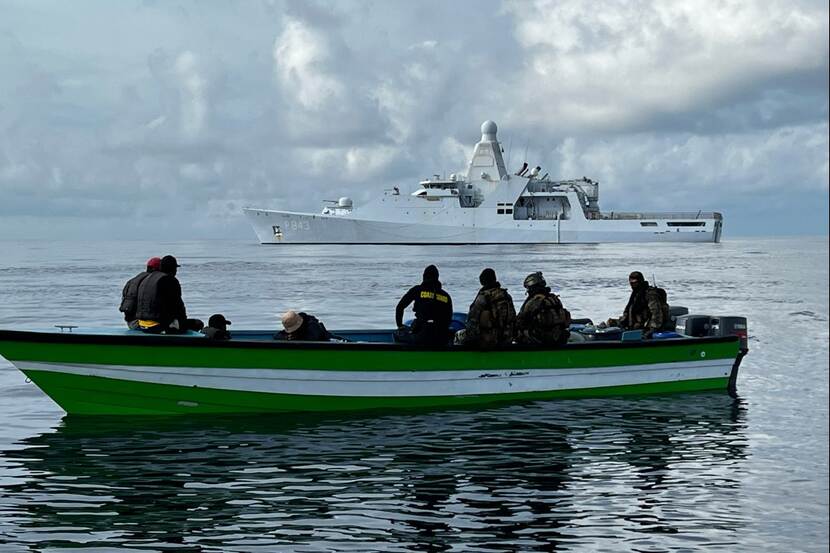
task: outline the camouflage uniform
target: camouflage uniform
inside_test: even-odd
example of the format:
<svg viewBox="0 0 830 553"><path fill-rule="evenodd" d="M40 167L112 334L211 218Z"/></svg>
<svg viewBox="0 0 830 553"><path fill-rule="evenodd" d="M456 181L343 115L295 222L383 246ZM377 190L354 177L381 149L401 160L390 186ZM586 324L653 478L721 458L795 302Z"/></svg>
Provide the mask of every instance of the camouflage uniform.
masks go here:
<svg viewBox="0 0 830 553"><path fill-rule="evenodd" d="M645 281L641 288L633 292L629 301L619 322L619 326L626 330L643 330L644 337L649 337L655 332L665 329L670 322L668 305L664 298L661 302L661 296L657 289L650 286Z"/></svg>
<svg viewBox="0 0 830 553"><path fill-rule="evenodd" d="M526 344L561 345L566 344L570 335L569 328L571 319L569 311L564 308L558 296L550 292L548 287L535 290L531 290L516 319L517 333L517 342Z"/></svg>
<svg viewBox="0 0 830 553"><path fill-rule="evenodd" d="M507 291L496 282L494 286L485 286L480 290L470 308L467 317L466 329L464 337L464 344L476 345L482 348L489 348L512 343L516 314L512 298Z"/></svg>

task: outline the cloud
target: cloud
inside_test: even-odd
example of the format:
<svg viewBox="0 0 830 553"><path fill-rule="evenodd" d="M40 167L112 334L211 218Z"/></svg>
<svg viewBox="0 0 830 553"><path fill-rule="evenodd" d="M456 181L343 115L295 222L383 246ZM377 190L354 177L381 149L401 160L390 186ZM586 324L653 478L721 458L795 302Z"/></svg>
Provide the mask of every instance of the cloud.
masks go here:
<svg viewBox="0 0 830 553"><path fill-rule="evenodd" d="M300 20L288 18L283 31L275 40L273 54L277 76L284 89L294 102L306 109L319 109L343 99L344 86L335 76L327 72L327 64L332 58L328 43L325 36Z"/></svg>
<svg viewBox="0 0 830 553"><path fill-rule="evenodd" d="M200 237L209 234L251 236L237 207L255 205L317 211L321 199L349 195L360 205L391 184L410 189L422 178L437 173L463 172L483 119L495 119L514 170L526 155L558 178L588 176L602 181L601 206L618 209L742 209L755 214L772 205L794 206L777 216L781 226L812 221L813 228L827 229L826 210L792 201L828 194L828 9L826 3L695 0L683 3L601 1L590 5L574 0L518 2L481 1L356 4L275 0L264 4L141 3L124 13L124 7L90 6L61 3L7 5L0 31L0 233L25 236L44 226L78 221L75 235L109 226L128 235L151 228Z"/></svg>
<svg viewBox="0 0 830 553"><path fill-rule="evenodd" d="M826 6L794 5L790 2L694 1L678 3L623 2L608 0L591 3L538 0L532 3L512 1L507 8L515 17L516 37L527 53L515 112L534 112L540 119L553 122L565 133L588 131L605 132L649 127L658 119L720 107L753 93L756 87L775 89L803 89L799 79L806 74L826 74L828 34Z"/></svg>
<svg viewBox="0 0 830 553"><path fill-rule="evenodd" d="M178 56L175 63L175 69L181 93L181 128L184 136L191 139L199 136L204 128L208 107L205 88L205 80L197 69L197 58L191 51L185 51Z"/></svg>

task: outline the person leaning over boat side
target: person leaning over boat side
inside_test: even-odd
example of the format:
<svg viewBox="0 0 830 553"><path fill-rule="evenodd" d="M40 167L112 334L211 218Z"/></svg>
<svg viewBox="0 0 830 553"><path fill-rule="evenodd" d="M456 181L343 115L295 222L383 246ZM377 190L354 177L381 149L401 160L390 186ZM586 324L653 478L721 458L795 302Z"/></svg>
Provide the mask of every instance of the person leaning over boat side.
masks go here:
<svg viewBox="0 0 830 553"><path fill-rule="evenodd" d="M424 345L447 345L450 338L449 326L452 319L452 301L450 296L442 287L439 277L438 269L433 265L429 265L424 269L422 283L411 288L405 293L396 306L395 318L397 327L394 336L396 342ZM405 309L414 302L413 310L415 314L415 319L410 328L403 325L403 317Z"/></svg>
<svg viewBox="0 0 830 553"><path fill-rule="evenodd" d="M207 326L200 331L208 338L214 340L227 340L231 338L231 334L227 329L227 325L233 324L221 314L214 314L209 318Z"/></svg>
<svg viewBox="0 0 830 553"><path fill-rule="evenodd" d="M653 333L670 327L670 322L668 305L665 299L665 292L655 287L651 286L640 271L632 271L629 276L629 283L632 290L628 302L625 307L622 316L618 319L609 319L605 324L609 326L618 326L624 330L643 330L643 338L651 338Z"/></svg>
<svg viewBox="0 0 830 553"><path fill-rule="evenodd" d="M126 282L122 292L122 300L119 309L120 312L124 313L124 318L129 328L134 329L138 329L138 321L136 315L138 288L142 281L153 272L159 270L161 261L160 257L151 257L146 264L146 270L138 274Z"/></svg>
<svg viewBox="0 0 830 553"><path fill-rule="evenodd" d="M282 315L281 320L284 330L280 331L274 335L274 340L303 341L329 341L333 336L328 332L323 323L314 316L301 312L297 312L290 310Z"/></svg>
<svg viewBox="0 0 830 553"><path fill-rule="evenodd" d="M483 349L510 344L513 340L516 315L513 300L506 289L502 288L492 268L486 268L480 274L479 281L482 286L470 307L466 321L466 327L463 332L463 339L459 341L465 345L477 346Z"/></svg>
<svg viewBox="0 0 830 553"><path fill-rule="evenodd" d="M176 334L185 332L189 330L201 330L204 325L199 319L187 319L186 310L182 297L181 287L176 275L179 266L175 257L171 255L166 255L161 259L160 270L152 273L141 282L138 290L136 315L138 319L139 329L145 332L157 334L163 332L170 334Z"/></svg>
<svg viewBox="0 0 830 553"><path fill-rule="evenodd" d="M527 291L528 296L521 308L516 320L516 338L518 343L551 346L565 345L570 335L569 327L571 320L570 312L564 308L561 301L557 295L552 293L545 281L541 272L535 272L526 277L523 284Z"/></svg>

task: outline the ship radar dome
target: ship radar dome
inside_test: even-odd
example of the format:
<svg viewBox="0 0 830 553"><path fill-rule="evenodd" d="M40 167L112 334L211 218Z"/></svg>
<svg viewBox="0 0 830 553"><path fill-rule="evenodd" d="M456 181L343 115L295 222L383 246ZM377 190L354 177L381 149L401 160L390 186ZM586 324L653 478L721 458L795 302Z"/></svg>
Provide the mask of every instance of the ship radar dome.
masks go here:
<svg viewBox="0 0 830 553"><path fill-rule="evenodd" d="M497 126L495 122L491 120L486 120L481 126L482 140L496 140Z"/></svg>

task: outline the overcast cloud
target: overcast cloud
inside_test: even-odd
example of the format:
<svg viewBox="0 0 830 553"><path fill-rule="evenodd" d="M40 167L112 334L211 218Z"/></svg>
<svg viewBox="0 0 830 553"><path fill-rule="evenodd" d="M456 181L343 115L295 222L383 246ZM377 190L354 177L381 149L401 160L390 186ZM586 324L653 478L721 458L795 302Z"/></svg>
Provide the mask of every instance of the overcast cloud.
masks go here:
<svg viewBox="0 0 830 553"><path fill-rule="evenodd" d="M606 210L717 210L725 213L726 235L828 233L828 11L827 2L745 1L624 2L620 1L318 2L43 2L0 0L0 237L154 238L255 237L240 214L243 205L317 211L322 199L350 195L359 205L393 184L409 190L427 175L463 170L483 120L494 119L514 170L526 160L561 178L588 176L601 181L601 206Z"/></svg>

